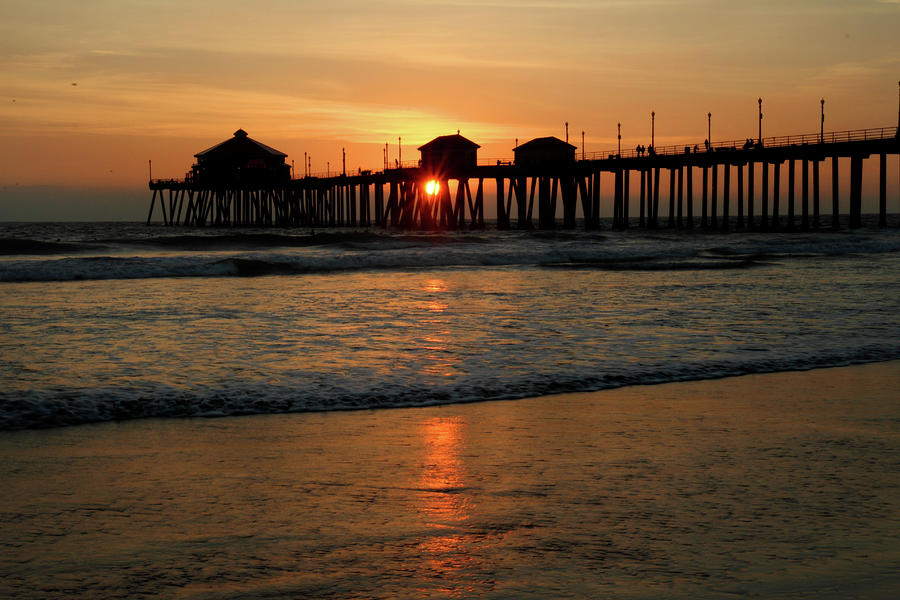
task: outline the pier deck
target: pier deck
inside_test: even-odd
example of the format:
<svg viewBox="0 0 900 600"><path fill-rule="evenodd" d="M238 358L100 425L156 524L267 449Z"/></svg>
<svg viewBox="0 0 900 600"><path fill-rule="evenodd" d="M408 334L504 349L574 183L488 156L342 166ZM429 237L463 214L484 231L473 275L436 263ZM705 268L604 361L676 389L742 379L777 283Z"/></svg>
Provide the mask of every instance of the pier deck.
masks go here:
<svg viewBox="0 0 900 600"><path fill-rule="evenodd" d="M498 228L575 228L579 211L586 228L599 228L601 208L600 177L613 177L612 212L614 228L627 228L634 220L629 213L632 179L639 180L638 227L773 229L809 229L823 226L820 165L829 162L831 185L828 226L837 228L840 213L849 214L849 227L861 227L864 164L872 157L878 157L879 226L887 226L887 156L900 155L899 129L892 127L713 143L709 146L688 145L659 147L649 153L636 150L593 153L562 167L518 166L510 162L481 163L451 178L431 173L413 163L381 171L323 177L305 177L267 185L212 185L191 180L156 179L148 182L153 194L147 222L152 220L158 199L162 221L167 225L202 226L359 227L372 226L416 229L484 227L485 181L493 181ZM849 192L842 206L839 159L849 159ZM660 221L660 189L668 186L666 223ZM787 164L787 198L781 198L783 168ZM427 182L438 181L437 191L429 194ZM800 166L800 202L797 206L798 162ZM700 186L699 199L694 191L695 180ZM558 218L558 204L562 204L562 223Z"/></svg>

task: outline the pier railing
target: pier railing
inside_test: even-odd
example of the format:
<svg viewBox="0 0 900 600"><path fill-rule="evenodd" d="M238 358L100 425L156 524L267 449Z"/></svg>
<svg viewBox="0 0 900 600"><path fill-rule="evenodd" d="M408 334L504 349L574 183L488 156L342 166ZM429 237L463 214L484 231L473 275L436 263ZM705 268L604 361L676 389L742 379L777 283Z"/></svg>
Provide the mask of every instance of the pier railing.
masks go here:
<svg viewBox="0 0 900 600"><path fill-rule="evenodd" d="M681 155L687 153L719 152L756 148L760 148L759 139L744 138L739 140L713 141L707 149L706 143L692 144L677 144L655 147L652 155L645 149L639 154L635 148L624 150L619 154L617 149L588 152L575 151L576 161L604 160L618 157L623 158L632 158L654 156L666 156ZM763 137L761 146L765 148L781 148L794 146L889 139L897 137L897 127L883 127L794 135ZM478 158L477 165L482 166L512 165L515 161L513 157ZM398 168L416 168L420 165L418 160L402 161ZM396 163L392 168L397 169Z"/></svg>
<svg viewBox="0 0 900 600"><path fill-rule="evenodd" d="M883 127L796 135L764 137L761 146L765 148L781 148L794 146L889 139L897 137L897 127ZM647 149L640 155L635 148L621 151L620 158L632 158L655 155L669 156L695 152L724 151L756 148L760 147L758 139L745 138L737 140L713 141L707 149L705 142L698 144L680 144L655 147L652 155ZM610 150L584 153L584 160L597 160L615 158L618 154L617 148ZM576 159L582 155L576 151Z"/></svg>

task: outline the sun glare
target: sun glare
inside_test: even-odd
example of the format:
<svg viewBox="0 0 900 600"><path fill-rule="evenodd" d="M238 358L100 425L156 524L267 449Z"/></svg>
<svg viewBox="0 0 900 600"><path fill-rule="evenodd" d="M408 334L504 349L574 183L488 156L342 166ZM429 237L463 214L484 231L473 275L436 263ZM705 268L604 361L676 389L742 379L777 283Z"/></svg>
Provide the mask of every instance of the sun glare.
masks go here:
<svg viewBox="0 0 900 600"><path fill-rule="evenodd" d="M440 185L438 181L434 180L429 180L426 184L425 188L428 195L436 195L440 189Z"/></svg>

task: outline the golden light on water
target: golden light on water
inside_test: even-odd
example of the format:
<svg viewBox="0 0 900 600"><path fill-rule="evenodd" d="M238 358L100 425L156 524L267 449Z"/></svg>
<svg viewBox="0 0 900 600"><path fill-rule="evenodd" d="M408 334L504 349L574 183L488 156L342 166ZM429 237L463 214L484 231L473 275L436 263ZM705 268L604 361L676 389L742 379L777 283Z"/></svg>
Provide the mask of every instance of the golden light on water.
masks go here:
<svg viewBox="0 0 900 600"><path fill-rule="evenodd" d="M422 437L425 447L425 452L420 481L418 486L423 492L423 502L418 509L425 523L431 531L422 536L417 548L424 561L422 565L428 572L440 574L439 587L446 592L451 591L463 581L461 574L475 565L471 540L461 533L460 528L470 517L472 510L471 497L466 488L467 472L462 459L467 424L465 420L454 417L448 418L434 417L423 423Z"/></svg>

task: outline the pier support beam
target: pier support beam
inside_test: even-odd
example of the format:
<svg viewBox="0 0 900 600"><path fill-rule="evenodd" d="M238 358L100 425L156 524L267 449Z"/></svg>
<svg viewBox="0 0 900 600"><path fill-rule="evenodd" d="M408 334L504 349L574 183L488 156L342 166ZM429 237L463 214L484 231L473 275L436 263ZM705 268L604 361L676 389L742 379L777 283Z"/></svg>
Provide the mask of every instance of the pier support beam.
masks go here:
<svg viewBox="0 0 900 600"><path fill-rule="evenodd" d="M155 189L154 188L151 203L148 215L146 225L150 225L153 212L159 190Z"/></svg>
<svg viewBox="0 0 900 600"><path fill-rule="evenodd" d="M686 225L688 229L693 229L694 225L693 220L693 170L691 165L686 165L687 191L687 218Z"/></svg>
<svg viewBox="0 0 900 600"><path fill-rule="evenodd" d="M708 166L703 166L702 171L701 214L700 227L704 229L709 228L708 215L708 198L709 200L708 187L709 170Z"/></svg>
<svg viewBox="0 0 900 600"><path fill-rule="evenodd" d="M754 217L754 206L755 168L754 161L749 161L747 167L747 228L751 230L755 228Z"/></svg>
<svg viewBox="0 0 900 600"><path fill-rule="evenodd" d="M616 169L614 177L614 188L613 211L613 229L619 229L622 227L621 209L623 192L623 173L621 169Z"/></svg>
<svg viewBox="0 0 900 600"><path fill-rule="evenodd" d="M641 169L641 193L640 204L638 207L638 226L642 229L647 226L646 213L646 205L647 197L646 199L647 185L647 169Z"/></svg>
<svg viewBox="0 0 900 600"><path fill-rule="evenodd" d="M528 218L528 181L527 177L518 177L516 181L515 190L517 209L517 229L524 229L529 228L531 224Z"/></svg>
<svg viewBox="0 0 900 600"><path fill-rule="evenodd" d="M879 182L879 227L887 227L887 201L886 184L887 158L885 153L881 153L879 156L880 171Z"/></svg>
<svg viewBox="0 0 900 600"><path fill-rule="evenodd" d="M788 179L788 209L787 226L789 230L793 230L795 225L794 221L795 211L795 160L789 160Z"/></svg>
<svg viewBox="0 0 900 600"><path fill-rule="evenodd" d="M375 185L375 207L376 225L380 227L385 227L385 222L384 217L385 213L384 198L384 190L383 183L377 182Z"/></svg>
<svg viewBox="0 0 900 600"><path fill-rule="evenodd" d="M585 228L587 230L592 229L592 224L591 205L589 191L589 176L586 177L580 174L576 178L576 183L578 190L578 195L580 196L583 215ZM511 179L511 187L514 182Z"/></svg>
<svg viewBox="0 0 900 600"><path fill-rule="evenodd" d="M820 161L817 159L813 161L813 170L812 174L813 180L813 221L812 226L817 229L821 226L820 215Z"/></svg>
<svg viewBox="0 0 900 600"><path fill-rule="evenodd" d="M809 208L809 161L805 157L802 162L802 182L801 186L802 192L802 204L801 208L802 212L801 219L801 229L805 231L810 229Z"/></svg>
<svg viewBox="0 0 900 600"><path fill-rule="evenodd" d="M675 168L669 168L669 198L668 221L668 228L675 228L675 194L676 172Z"/></svg>
<svg viewBox="0 0 900 600"><path fill-rule="evenodd" d="M505 198L504 189L505 179L501 177L497 177L495 181L496 185L496 199L497 221L498 229L508 229L510 225L509 215L506 213L505 206Z"/></svg>
<svg viewBox="0 0 900 600"><path fill-rule="evenodd" d="M766 160L761 163L761 188L762 193L761 198L761 228L766 231L769 227L769 186L768 182L769 178L769 164Z"/></svg>
<svg viewBox="0 0 900 600"><path fill-rule="evenodd" d="M780 184L781 162L776 162L772 164L773 168L773 193L772 204L771 229L776 230L780 229Z"/></svg>
<svg viewBox="0 0 900 600"><path fill-rule="evenodd" d="M832 221L831 226L834 231L840 228L839 186L839 160L837 156L833 156L831 161L832 165Z"/></svg>
<svg viewBox="0 0 900 600"><path fill-rule="evenodd" d="M574 177L570 174L565 174L560 177L560 189L563 205L563 228L568 229L574 229L576 224L577 195Z"/></svg>
<svg viewBox="0 0 900 600"><path fill-rule="evenodd" d="M730 228L730 187L731 165L727 163L723 165L723 195L722 218L722 222L721 229L727 232Z"/></svg>
<svg viewBox="0 0 900 600"><path fill-rule="evenodd" d="M742 229L745 227L744 216L744 184L743 179L744 169L744 165L738 164L737 167L737 208L738 212L736 225L738 229Z"/></svg>
<svg viewBox="0 0 900 600"><path fill-rule="evenodd" d="M653 206L653 227L658 227L659 221L659 199L660 177L660 168L656 167L654 175Z"/></svg>
<svg viewBox="0 0 900 600"><path fill-rule="evenodd" d="M860 155L855 155L851 157L850 189L850 228L860 228L862 225L861 215L862 195L863 163L863 157Z"/></svg>

